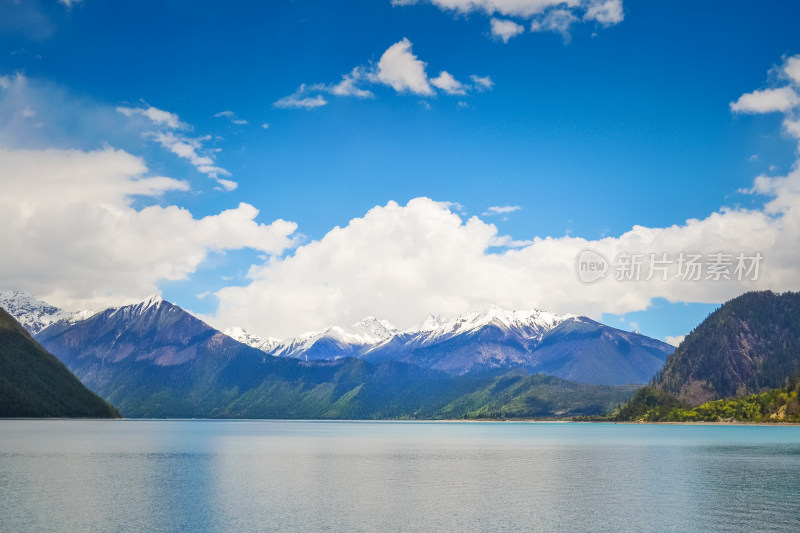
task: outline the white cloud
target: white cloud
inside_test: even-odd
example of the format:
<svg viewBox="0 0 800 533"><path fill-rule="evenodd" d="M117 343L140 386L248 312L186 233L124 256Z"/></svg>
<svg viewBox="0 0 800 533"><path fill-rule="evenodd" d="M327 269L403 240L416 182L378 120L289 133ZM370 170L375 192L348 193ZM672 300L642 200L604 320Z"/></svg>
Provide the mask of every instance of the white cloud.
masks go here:
<svg viewBox="0 0 800 533"><path fill-rule="evenodd" d="M505 206L490 206L484 214L485 215L505 214L520 210L521 208L520 206L512 205L507 205Z"/></svg>
<svg viewBox="0 0 800 533"><path fill-rule="evenodd" d="M319 94L313 97L302 96L307 90L307 85L301 85L299 89L293 94L280 99L274 103L274 106L280 108L292 108L311 109L323 106L328 103L323 96Z"/></svg>
<svg viewBox="0 0 800 533"><path fill-rule="evenodd" d="M435 88L449 95L464 95L473 90L481 92L490 89L493 85L491 78L471 75L474 85L461 83L451 74L443 69L436 78L429 78L426 71L427 65L412 52L412 44L406 37L391 46L383 53L377 64L363 65L355 67L336 84L317 83L313 84L302 84L293 94L283 98L274 103L275 107L312 109L323 106L328 103L323 94L341 97L374 98L375 94L364 86L371 85L382 85L390 87L398 93L409 93L425 97L436 95ZM430 104L424 103L425 107L430 109Z"/></svg>
<svg viewBox="0 0 800 533"><path fill-rule="evenodd" d="M752 113L786 112L800 104L800 99L793 89L789 87L782 87L774 89L757 90L743 95L735 102L730 103L731 110L735 112Z"/></svg>
<svg viewBox="0 0 800 533"><path fill-rule="evenodd" d="M498 14L513 17L523 17L527 18L544 13L549 9L558 6L565 6L571 8L578 8L584 4L583 0L428 0L428 2L438 6L442 9L465 13L481 11L488 15Z"/></svg>
<svg viewBox="0 0 800 533"><path fill-rule="evenodd" d="M211 136L189 136L190 125L180 120L177 114L145 104L138 107L126 106L115 107L97 103L80 96L69 93L59 86L37 79L28 79L19 73L8 77L8 87L0 92L0 146L21 148L80 147L87 149L105 145L139 145L142 136L157 142L174 154L188 160L201 172L215 179L219 176L230 176L229 172L215 162L216 150L205 146L211 140Z"/></svg>
<svg viewBox="0 0 800 533"><path fill-rule="evenodd" d="M492 35L500 38L505 44L512 38L524 32L524 27L512 20L492 18L490 22Z"/></svg>
<svg viewBox="0 0 800 533"><path fill-rule="evenodd" d="M730 103L731 110L735 112L756 114L778 112L784 114L783 128L786 133L798 141L798 147L800 151L800 96L790 84L777 87L773 87L744 94L735 102ZM800 83L800 54L786 58L778 71L778 75L772 77L773 83L789 81L791 85Z"/></svg>
<svg viewBox="0 0 800 533"><path fill-rule="evenodd" d="M171 129L188 129L188 125L180 121L178 115L156 108L152 106L136 108L121 106L116 110L128 117L136 115L140 115L149 119L153 124Z"/></svg>
<svg viewBox="0 0 800 533"><path fill-rule="evenodd" d="M494 85L493 80L488 76L482 77L475 75L471 75L470 78L475 85L476 89L481 91L483 90L487 90L491 89Z"/></svg>
<svg viewBox="0 0 800 533"><path fill-rule="evenodd" d="M666 336L664 337L664 341L671 345L676 347L680 345L681 342L685 339L685 335L679 335L675 336Z"/></svg>
<svg viewBox="0 0 800 533"><path fill-rule="evenodd" d="M217 178L216 182L217 181L220 187L220 190L229 191L233 191L238 187L238 183L234 181L220 178Z"/></svg>
<svg viewBox="0 0 800 533"><path fill-rule="evenodd" d="M564 9L556 9L548 11L543 17L534 20L531 24L531 32L553 32L561 34L566 43L571 39L570 30L571 25L578 20L572 11Z"/></svg>
<svg viewBox="0 0 800 533"><path fill-rule="evenodd" d="M622 0L597 0L590 3L584 15L584 20L595 20L605 26L615 25L623 21L624 15L623 11Z"/></svg>
<svg viewBox="0 0 800 533"><path fill-rule="evenodd" d="M144 134L152 138L163 147L179 157L187 160L200 172L217 181L222 190L230 191L236 188L236 183L230 180L221 180L218 176L231 176L230 172L216 165L214 160L202 144L210 140L211 136L193 138L175 131L180 130L187 130L191 127L180 120L179 115L150 106L136 108L120 106L117 111L128 117L141 116L146 117L155 126L161 127L156 131L149 131ZM236 122L234 113L228 111L224 111L214 116L227 118Z"/></svg>
<svg viewBox="0 0 800 533"><path fill-rule="evenodd" d="M783 72L795 83L800 84L800 55L795 55L787 59L783 67Z"/></svg>
<svg viewBox="0 0 800 533"><path fill-rule="evenodd" d="M152 132L154 140L179 157L188 160L198 171L207 175L211 178L216 180L223 190L229 191L236 188L236 183L230 180L224 180L219 178L219 176L231 176L230 172L221 167L215 166L213 158L208 155L200 155L199 151L203 150L203 142L210 140L210 136L206 136L201 138L192 138L181 135L177 135L170 131Z"/></svg>
<svg viewBox="0 0 800 533"><path fill-rule="evenodd" d="M426 71L426 63L418 59L411 50L412 44L406 37L392 45L384 52L379 61L374 75L374 79L393 88L398 92L408 91L420 95L430 95L434 93L428 82Z"/></svg>
<svg viewBox="0 0 800 533"><path fill-rule="evenodd" d="M623 0L419 0L393 0L393 5L408 5L420 3L430 3L443 10L462 15L473 13L482 13L490 18L491 34L506 41L522 32L515 26L520 26L518 21L530 21L531 32L550 31L560 33L564 38L565 42L569 40L569 29L572 24L580 20L607 27L620 23L624 19Z"/></svg>
<svg viewBox="0 0 800 533"><path fill-rule="evenodd" d="M687 302L719 302L751 289L796 290L800 283L800 250L794 244L800 241L800 170L790 176L773 179L759 186L774 197L763 209L722 209L701 220L687 220L683 224L660 228L636 226L622 235L592 241L569 236L518 241L498 234L496 227L476 217L464 219L445 204L418 197L403 207L393 202L375 208L341 228L336 227L321 239L297 248L292 256L273 260L250 270L251 283L246 287L230 287L217 292L221 304L216 319L220 326L240 325L259 334L285 336L336 323L347 323L369 314L384 317L404 328L412 325L430 312L448 315L490 304L519 309L539 306L558 312L580 313L598 318L604 313L622 314L647 308L653 298ZM592 285L580 284L573 269L578 253L588 246L612 258L625 251L669 252L726 250L761 253L766 258L758 281L690 282L679 280L625 283L611 279ZM498 253L490 250L499 246L509 248Z"/></svg>
<svg viewBox="0 0 800 533"><path fill-rule="evenodd" d="M342 79L338 84L331 86L323 86L320 90L327 90L332 94L338 96L352 96L360 98L373 98L374 94L370 91L359 87L358 84L365 81L369 75L363 67L355 67L350 73L343 75Z"/></svg>
<svg viewBox="0 0 800 533"><path fill-rule="evenodd" d="M11 79L6 75L2 75L4 76L0 76L0 87L4 89L8 89L11 85Z"/></svg>
<svg viewBox="0 0 800 533"><path fill-rule="evenodd" d="M58 0L61 4L65 5L68 9L83 2L83 0Z"/></svg>
<svg viewBox="0 0 800 533"><path fill-rule="evenodd" d="M134 198L157 199L168 192L189 190L188 182L150 175L144 161L126 152L109 148L95 151L65 150L14 150L3 148L0 152L0 189L0 225L7 229L0 234L0 246L7 260L0 262L0 289L25 288L53 303L70 308L99 307L137 298L156 291L158 280L183 280L204 261L209 252L252 248L268 254L277 254L293 244L294 223L277 220L269 225L257 223L258 210L246 204L198 219L187 210L175 205L134 207Z"/></svg>
<svg viewBox="0 0 800 533"><path fill-rule="evenodd" d="M234 112L229 110L225 110L214 115L215 118L224 118L228 120L232 123L236 125L248 125L248 120L240 119Z"/></svg>
<svg viewBox="0 0 800 533"><path fill-rule="evenodd" d="M441 71L439 76L430 80L430 83L434 86L444 91L448 94L455 95L462 95L466 94L466 89L463 84L455 79L452 75L445 71Z"/></svg>
<svg viewBox="0 0 800 533"><path fill-rule="evenodd" d="M262 123L261 126L264 129L269 129L270 125L269 123Z"/></svg>
<svg viewBox="0 0 800 533"><path fill-rule="evenodd" d="M455 205L418 197L403 207L394 202L378 206L343 227L334 228L321 239L298 247L291 256L273 258L249 271L250 283L247 287L228 287L217 292L220 303L214 322L223 327L237 325L261 335L287 336L337 323L351 323L367 315L381 316L403 328L411 326L429 313L450 315L492 304L514 309L541 307L560 313L576 313L598 318L604 313L623 314L646 309L656 297L672 302L720 303L749 290L769 289L777 291L800 290L800 173L800 160L786 176L758 176L744 193L765 196L765 204L751 209L722 207L708 216L665 227L635 226L621 235L592 240L569 236L516 240L498 233L497 227L474 216L466 219L455 211ZM619 253L668 253L674 260L681 252L710 254L721 251L761 254L763 260L757 280L685 281L671 276L666 280L636 281L618 281L613 274L596 284L581 285L574 270L577 255L586 248L598 251L614 263ZM495 206L486 213L511 213L516 206ZM796 124L792 109L787 109L785 120Z"/></svg>

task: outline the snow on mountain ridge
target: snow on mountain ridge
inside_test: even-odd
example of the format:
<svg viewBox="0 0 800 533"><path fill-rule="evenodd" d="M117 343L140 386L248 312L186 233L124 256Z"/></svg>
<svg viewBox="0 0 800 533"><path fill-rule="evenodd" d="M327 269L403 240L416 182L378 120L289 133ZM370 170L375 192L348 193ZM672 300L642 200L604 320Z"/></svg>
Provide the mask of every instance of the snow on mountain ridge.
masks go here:
<svg viewBox="0 0 800 533"><path fill-rule="evenodd" d="M491 325L498 327L505 331L515 330L524 336L537 337L567 319L574 318L575 314L558 315L540 309L524 310L505 310L495 304L480 311L475 311L462 314L450 319L444 319L439 316L429 315L421 325L404 332L416 336L425 342L430 342L435 340L473 331Z"/></svg>
<svg viewBox="0 0 800 533"><path fill-rule="evenodd" d="M319 341L324 340L334 343L343 348L355 348L371 346L393 337L398 331L392 324L387 321L370 316L346 328L338 326L330 326L322 330L306 332L298 336L281 341L272 352L275 356L294 356L310 349Z"/></svg>
<svg viewBox="0 0 800 533"><path fill-rule="evenodd" d="M17 319L30 333L34 335L54 323L63 320L67 320L72 323L92 316L95 312L88 310L84 310L76 312L68 311L39 300L26 291L6 291L0 293L0 306Z"/></svg>
<svg viewBox="0 0 800 533"><path fill-rule="evenodd" d="M280 344L281 340L271 337L264 338L254 334L252 334L239 327L226 328L223 333L237 341L268 353L275 349Z"/></svg>

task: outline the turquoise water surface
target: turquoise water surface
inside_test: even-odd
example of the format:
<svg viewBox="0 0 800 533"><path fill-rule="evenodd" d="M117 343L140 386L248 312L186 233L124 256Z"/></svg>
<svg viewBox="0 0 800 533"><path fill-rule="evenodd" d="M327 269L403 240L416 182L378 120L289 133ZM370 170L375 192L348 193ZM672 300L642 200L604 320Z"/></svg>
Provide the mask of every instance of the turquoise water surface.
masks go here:
<svg viewBox="0 0 800 533"><path fill-rule="evenodd" d="M0 531L630 531L800 531L800 427L581 424L563 423L489 423L149 420L89 421L65 420L1 420L0 425Z"/></svg>

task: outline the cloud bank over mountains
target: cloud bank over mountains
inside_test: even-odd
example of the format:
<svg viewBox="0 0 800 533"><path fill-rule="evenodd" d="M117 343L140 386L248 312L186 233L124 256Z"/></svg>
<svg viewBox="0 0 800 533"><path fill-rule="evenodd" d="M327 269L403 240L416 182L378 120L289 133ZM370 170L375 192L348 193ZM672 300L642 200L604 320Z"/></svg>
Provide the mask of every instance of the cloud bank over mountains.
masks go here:
<svg viewBox="0 0 800 533"><path fill-rule="evenodd" d="M430 312L451 315L492 304L514 309L541 307L557 313L618 314L645 309L654 297L680 302L719 302L750 289L795 290L800 282L800 249L800 169L797 164L785 175L759 175L742 194L756 196L764 202L753 208L721 206L703 218L681 221L667 227L635 226L621 235L591 241L577 236L540 236L533 227L528 235L503 235L488 217L512 215L525 205L525 198L509 198L509 205L467 206L478 215L469 216L455 206L459 198L413 198L404 205L388 200L313 241L300 243L297 223L280 219L260 223L258 206L246 202L199 217L183 205L187 197L199 190L195 181L159 175L143 157L95 139L79 147L69 145L76 132L99 136L114 129L164 148L224 189L227 173L206 148L207 136L192 134L192 128L175 113L150 105L106 105L72 99L56 86L13 73L0 73L0 221L5 229L0 238L0 247L11 260L0 263L0 290L23 288L67 309L96 308L136 300L157 290L162 281L188 279L212 253L248 249L264 254L263 260L251 266L244 286L229 286L215 292L220 304L212 323L219 327L240 326L256 334L285 337L334 323L351 323L373 314L406 328ZM575 274L575 257L587 246L611 258L623 253L738 252L763 254L764 262L757 281L686 282L679 279L623 282L610 279L591 285L581 284ZM335 95L368 99L378 85L421 97L438 93L459 95L492 87L488 76L457 77L442 69L433 77L405 38L389 47L376 64L354 68L335 84L305 89L293 97L318 102ZM729 106L737 114L779 113L785 135L800 142L800 56L791 56L777 67L767 86L741 96ZM453 10L470 8L485 14L536 18L554 8L548 2L433 2ZM590 4L574 2L574 13Z"/></svg>

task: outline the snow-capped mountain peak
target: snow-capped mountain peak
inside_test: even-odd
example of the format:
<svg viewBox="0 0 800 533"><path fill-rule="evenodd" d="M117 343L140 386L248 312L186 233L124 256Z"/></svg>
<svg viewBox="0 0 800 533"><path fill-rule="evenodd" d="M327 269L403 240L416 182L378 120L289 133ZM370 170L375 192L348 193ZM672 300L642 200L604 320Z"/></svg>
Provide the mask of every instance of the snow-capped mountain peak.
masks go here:
<svg viewBox="0 0 800 533"><path fill-rule="evenodd" d="M77 312L67 311L42 301L25 291L7 291L0 293L0 306L17 319L31 334L35 335L53 323L63 320L74 322L90 316L95 313L87 310Z"/></svg>
<svg viewBox="0 0 800 533"><path fill-rule="evenodd" d="M406 332L411 333L415 333L419 332L432 331L437 329L447 322L441 315L428 314L428 315L422 323L417 326L413 327Z"/></svg>
<svg viewBox="0 0 800 533"><path fill-rule="evenodd" d="M435 315L429 315L421 325L406 332L423 337L426 342L474 331L487 326L495 326L504 331L514 331L524 337L539 337L546 331L554 327L564 320L574 315L566 315L560 316L540 309L524 310L507 310L495 305L491 305L481 310L465 313L450 319L445 319Z"/></svg>
<svg viewBox="0 0 800 533"><path fill-rule="evenodd" d="M378 342L391 337L398 332L397 328L387 321L379 319L369 316L356 323L351 326L351 330L363 336L367 340L373 342Z"/></svg>
<svg viewBox="0 0 800 533"><path fill-rule="evenodd" d="M354 355L363 349L385 341L397 334L398 330L388 321L369 316L348 327L330 326L321 330L307 332L295 337L283 340L272 351L273 355L280 356L301 357L305 358L313 348L327 354L333 348L349 355Z"/></svg>
<svg viewBox="0 0 800 533"><path fill-rule="evenodd" d="M265 338L248 332L240 327L226 328L223 333L237 341L252 347L266 352L270 352L276 348L280 343L279 339L268 337Z"/></svg>
<svg viewBox="0 0 800 533"><path fill-rule="evenodd" d="M157 309L165 300L158 294L152 294L140 302L133 305L138 308L143 312L147 310L152 308Z"/></svg>

